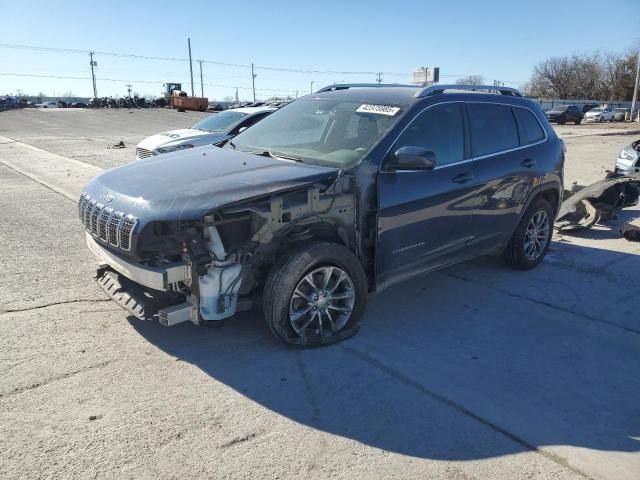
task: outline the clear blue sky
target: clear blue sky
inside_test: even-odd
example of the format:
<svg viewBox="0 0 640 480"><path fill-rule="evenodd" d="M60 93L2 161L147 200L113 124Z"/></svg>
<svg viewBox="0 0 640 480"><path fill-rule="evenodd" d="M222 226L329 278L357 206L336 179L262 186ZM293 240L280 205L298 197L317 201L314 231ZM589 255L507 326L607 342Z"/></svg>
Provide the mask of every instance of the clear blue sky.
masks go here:
<svg viewBox="0 0 640 480"><path fill-rule="evenodd" d="M375 81L375 75L319 74L280 72L259 69L264 66L330 71L381 71L408 74L417 66L440 66L442 81L454 81L459 75L482 74L488 82L498 79L516 87L529 79L534 64L548 57L581 53L619 51L640 46L640 0L618 0L454 1L336 1L309 2L281 0L261 1L203 1L181 2L141 1L22 1L18 3L3 0L5 16L0 31L0 44L17 44L183 58L187 56L187 37L191 37L193 58L240 64L256 63L258 97L265 98L275 93L306 94L314 80L314 88L340 81ZM0 93L11 93L19 89L29 94L73 91L76 95L91 96L91 81L3 76L7 73L88 77L90 73L87 54L68 54L0 48ZM125 95L127 79L138 94L159 95L163 82L177 81L190 91L188 62L142 60L97 55L98 95ZM205 95L218 99L234 94L237 85L241 98L251 98L251 79L249 69L204 64ZM407 82L409 77L383 75L385 82ZM194 66L195 81L200 82L197 62Z"/></svg>

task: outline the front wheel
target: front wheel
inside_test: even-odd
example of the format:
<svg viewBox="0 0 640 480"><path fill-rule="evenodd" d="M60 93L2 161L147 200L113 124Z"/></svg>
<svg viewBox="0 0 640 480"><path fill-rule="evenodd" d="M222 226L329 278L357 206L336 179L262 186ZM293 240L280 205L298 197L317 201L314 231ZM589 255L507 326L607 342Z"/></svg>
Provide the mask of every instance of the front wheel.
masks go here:
<svg viewBox="0 0 640 480"><path fill-rule="evenodd" d="M315 242L300 247L282 257L271 270L266 282L263 297L263 308L266 322L273 334L286 343L297 345L312 346L333 343L347 338L355 334L359 329L366 304L367 282L365 274L358 258L349 250L343 246L327 242Z"/></svg>
<svg viewBox="0 0 640 480"><path fill-rule="evenodd" d="M543 259L550 245L552 234L554 211L550 204L541 197L533 201L522 217L505 251L505 259L508 265L517 269L530 269L538 265Z"/></svg>

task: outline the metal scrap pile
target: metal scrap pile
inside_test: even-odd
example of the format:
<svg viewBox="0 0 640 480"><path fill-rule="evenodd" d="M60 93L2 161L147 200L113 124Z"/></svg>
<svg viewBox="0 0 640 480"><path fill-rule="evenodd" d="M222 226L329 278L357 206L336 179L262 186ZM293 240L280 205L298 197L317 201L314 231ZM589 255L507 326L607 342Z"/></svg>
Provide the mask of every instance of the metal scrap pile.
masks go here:
<svg viewBox="0 0 640 480"><path fill-rule="evenodd" d="M590 228L597 223L615 218L620 210L637 204L640 196L640 175L633 176L615 176L599 181L572 194L564 200L560 208L555 225L559 231L567 231L585 228ZM628 224L623 227L622 235L630 241L639 235L630 233L640 228Z"/></svg>

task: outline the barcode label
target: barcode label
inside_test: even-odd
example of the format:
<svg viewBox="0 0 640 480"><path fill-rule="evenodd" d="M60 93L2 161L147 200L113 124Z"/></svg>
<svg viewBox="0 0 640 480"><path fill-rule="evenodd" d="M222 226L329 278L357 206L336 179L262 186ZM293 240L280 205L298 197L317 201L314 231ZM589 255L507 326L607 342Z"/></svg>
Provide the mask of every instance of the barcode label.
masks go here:
<svg viewBox="0 0 640 480"><path fill-rule="evenodd" d="M356 109L356 113L372 113L390 116L396 115L400 110L400 108L391 106L383 105L364 104Z"/></svg>

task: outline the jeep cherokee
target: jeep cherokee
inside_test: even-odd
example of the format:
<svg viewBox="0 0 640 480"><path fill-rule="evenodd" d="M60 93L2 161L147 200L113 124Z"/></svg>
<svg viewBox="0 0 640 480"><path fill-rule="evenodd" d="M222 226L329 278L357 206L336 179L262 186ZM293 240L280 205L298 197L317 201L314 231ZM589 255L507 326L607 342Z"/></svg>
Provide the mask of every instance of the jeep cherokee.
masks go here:
<svg viewBox="0 0 640 480"><path fill-rule="evenodd" d="M368 293L412 276L493 252L502 252L508 264L519 269L533 268L542 260L550 244L553 222L562 196L564 148L539 106L511 88L479 86L412 86L355 84L331 86L292 102L220 147L200 147L147 159L109 170L90 180L79 200L79 216L85 227L88 247L99 259L97 282L113 299L137 318L156 319L168 326L189 320L196 324L221 321L261 303L267 325L276 337L290 344L315 345L342 340L359 331Z"/></svg>

